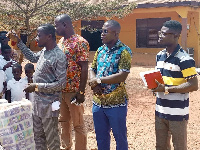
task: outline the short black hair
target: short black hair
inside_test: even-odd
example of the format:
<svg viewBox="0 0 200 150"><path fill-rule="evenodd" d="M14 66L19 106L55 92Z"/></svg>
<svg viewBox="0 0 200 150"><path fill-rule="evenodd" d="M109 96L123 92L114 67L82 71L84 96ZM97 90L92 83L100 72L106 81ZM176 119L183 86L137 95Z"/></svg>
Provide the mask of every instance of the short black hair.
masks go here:
<svg viewBox="0 0 200 150"><path fill-rule="evenodd" d="M18 63L14 63L12 67L13 68L19 68L22 72L22 66Z"/></svg>
<svg viewBox="0 0 200 150"><path fill-rule="evenodd" d="M56 17L56 20L57 18L59 22L64 22L69 24L73 24L72 23L71 17L67 14L62 14Z"/></svg>
<svg viewBox="0 0 200 150"><path fill-rule="evenodd" d="M121 27L119 23L120 22L118 22L114 20L109 20L105 22L110 23L108 24L115 28L119 30L121 29Z"/></svg>
<svg viewBox="0 0 200 150"><path fill-rule="evenodd" d="M55 31L56 32L55 28L52 24L46 23L48 24L43 24L38 27L39 29L40 27L40 31L41 29L43 33L47 35L50 34L51 34L53 39L56 39Z"/></svg>
<svg viewBox="0 0 200 150"><path fill-rule="evenodd" d="M167 21L162 25L170 29L171 30L173 30L179 33L181 33L182 29L182 27L181 23L175 20L171 20Z"/></svg>
<svg viewBox="0 0 200 150"><path fill-rule="evenodd" d="M24 68L26 70L34 70L34 65L31 63L27 63Z"/></svg>
<svg viewBox="0 0 200 150"><path fill-rule="evenodd" d="M2 44L1 47L1 52L4 53L6 49L11 49L11 47L7 44Z"/></svg>

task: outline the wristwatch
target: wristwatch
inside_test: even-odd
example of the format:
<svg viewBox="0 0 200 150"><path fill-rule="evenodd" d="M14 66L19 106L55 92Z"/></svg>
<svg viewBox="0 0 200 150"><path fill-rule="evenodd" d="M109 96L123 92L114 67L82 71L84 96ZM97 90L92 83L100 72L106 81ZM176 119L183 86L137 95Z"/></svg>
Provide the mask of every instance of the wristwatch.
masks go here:
<svg viewBox="0 0 200 150"><path fill-rule="evenodd" d="M166 95L170 93L169 92L168 89L170 88L165 86L165 90L164 94Z"/></svg>
<svg viewBox="0 0 200 150"><path fill-rule="evenodd" d="M35 91L38 92L38 84L36 84Z"/></svg>
<svg viewBox="0 0 200 150"><path fill-rule="evenodd" d="M97 78L97 83L100 84L101 84L101 79L99 78Z"/></svg>

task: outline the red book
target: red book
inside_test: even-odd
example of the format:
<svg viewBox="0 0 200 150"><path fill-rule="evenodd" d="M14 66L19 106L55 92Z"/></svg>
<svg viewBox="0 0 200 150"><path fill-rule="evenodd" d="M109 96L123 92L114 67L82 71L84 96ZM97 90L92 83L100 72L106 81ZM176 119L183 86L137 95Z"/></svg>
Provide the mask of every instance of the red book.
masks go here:
<svg viewBox="0 0 200 150"><path fill-rule="evenodd" d="M156 79L159 83L164 84L164 82L161 74L159 70L154 70L152 71L140 72L140 75L145 85L146 86L150 89L153 89L157 87L157 83L155 81Z"/></svg>

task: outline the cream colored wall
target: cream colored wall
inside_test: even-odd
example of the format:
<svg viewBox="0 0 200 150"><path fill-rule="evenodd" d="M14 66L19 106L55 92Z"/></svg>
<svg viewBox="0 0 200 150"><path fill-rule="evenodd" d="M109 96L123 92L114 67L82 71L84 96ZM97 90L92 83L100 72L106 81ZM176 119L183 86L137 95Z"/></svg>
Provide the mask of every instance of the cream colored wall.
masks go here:
<svg viewBox="0 0 200 150"><path fill-rule="evenodd" d="M194 58L196 62L196 66L199 67L200 67L200 57L199 53L200 43L199 26L199 12L192 12L192 11L188 13L188 18L187 23L188 21L189 29L187 31L187 47L191 47L194 48Z"/></svg>

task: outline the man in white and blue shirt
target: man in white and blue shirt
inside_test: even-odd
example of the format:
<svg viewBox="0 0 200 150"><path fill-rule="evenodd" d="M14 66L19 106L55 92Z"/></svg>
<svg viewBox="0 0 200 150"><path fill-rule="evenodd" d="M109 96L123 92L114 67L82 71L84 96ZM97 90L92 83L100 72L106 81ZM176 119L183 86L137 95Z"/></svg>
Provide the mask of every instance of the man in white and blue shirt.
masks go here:
<svg viewBox="0 0 200 150"><path fill-rule="evenodd" d="M157 82L158 87L152 90L153 92L157 92L156 105L155 115L156 115L155 121L156 139L156 150L167 150L168 132L170 132L172 136L173 145L175 150L187 150L187 125L189 117L189 92L196 91L198 87L197 73L195 69L195 63L194 59L189 56L182 48L178 43L178 40L182 29L182 25L177 21L171 20L164 23L163 26L159 32L159 43L167 47L158 53L156 57L157 64L156 68L160 70L164 81L164 85Z"/></svg>

